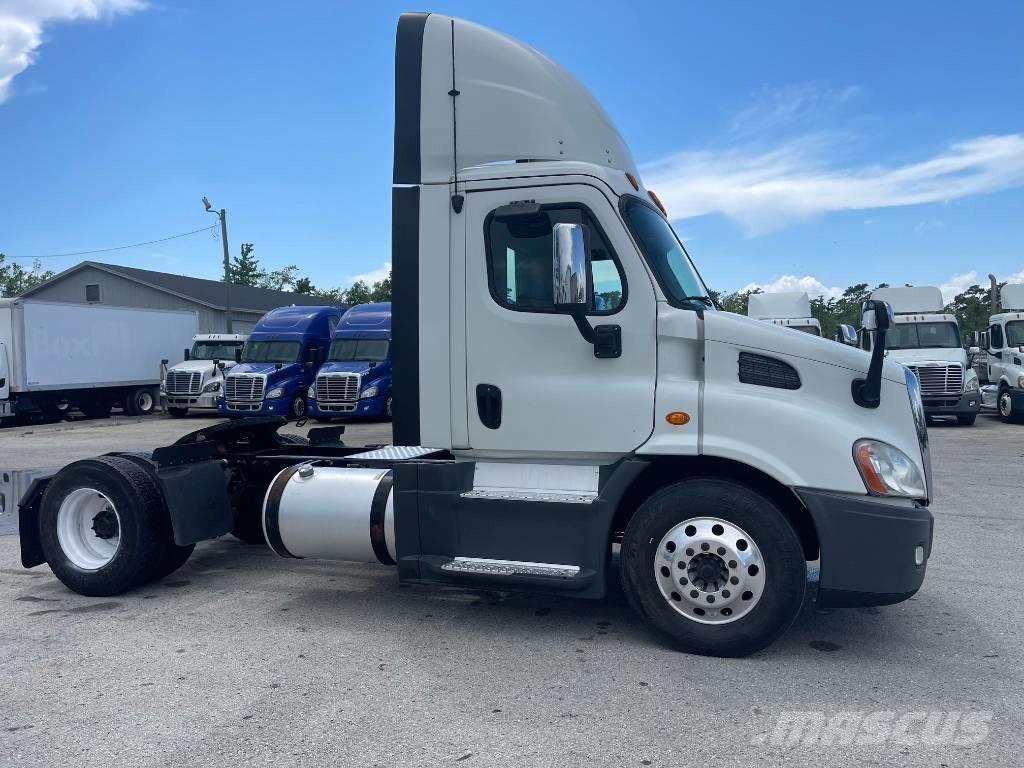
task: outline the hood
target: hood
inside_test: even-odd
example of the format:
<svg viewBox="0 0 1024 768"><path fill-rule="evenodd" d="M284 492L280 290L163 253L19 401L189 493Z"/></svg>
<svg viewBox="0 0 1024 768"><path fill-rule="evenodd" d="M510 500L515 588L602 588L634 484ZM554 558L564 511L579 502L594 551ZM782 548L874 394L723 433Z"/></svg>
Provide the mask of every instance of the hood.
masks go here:
<svg viewBox="0 0 1024 768"><path fill-rule="evenodd" d="M167 371L184 372L201 372L205 374L211 374L215 368L212 360L189 360L177 363L169 367ZM232 369L236 364L234 359L220 361L225 364L225 370Z"/></svg>
<svg viewBox="0 0 1024 768"><path fill-rule="evenodd" d="M887 351L887 357L901 363L913 363L934 362L942 364L959 363L966 367L967 360L966 353L961 347L954 348L893 349Z"/></svg>
<svg viewBox="0 0 1024 768"><path fill-rule="evenodd" d="M258 374L271 375L275 373L275 363L239 363L232 368L230 374ZM283 364L281 368L281 373L284 374L288 373L299 367L299 363L292 363L288 364Z"/></svg>
<svg viewBox="0 0 1024 768"><path fill-rule="evenodd" d="M810 334L795 332L790 328L727 312L705 312L705 339L710 342L720 342L751 350L808 360L848 369L861 376L866 376L872 355L866 351ZM902 364L889 357L883 367L883 378L905 386L905 378Z"/></svg>
<svg viewBox="0 0 1024 768"><path fill-rule="evenodd" d="M319 374L336 373L357 373L366 376L369 372L369 366L367 361L346 361L342 362L326 362L320 367ZM373 367L375 372L381 372L382 365L377 365Z"/></svg>

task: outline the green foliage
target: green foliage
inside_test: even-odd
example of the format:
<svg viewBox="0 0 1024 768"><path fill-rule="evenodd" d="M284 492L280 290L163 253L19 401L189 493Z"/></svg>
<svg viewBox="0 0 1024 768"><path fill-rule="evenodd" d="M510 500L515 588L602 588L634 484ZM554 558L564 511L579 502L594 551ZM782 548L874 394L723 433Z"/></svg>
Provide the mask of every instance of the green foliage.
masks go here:
<svg viewBox="0 0 1024 768"><path fill-rule="evenodd" d="M763 292L758 287L750 290L737 292L723 293L715 291L709 291L713 300L725 311L745 315L747 314L750 295L757 294Z"/></svg>
<svg viewBox="0 0 1024 768"><path fill-rule="evenodd" d="M53 277L56 273L51 270L43 270L41 264L38 260L32 262L31 267L27 269L21 265L13 262L5 264L6 256L0 252L0 297L15 297Z"/></svg>
<svg viewBox="0 0 1024 768"><path fill-rule="evenodd" d="M239 256L234 257L229 267L229 275L233 284L257 286L264 273L260 267L257 257L253 256L254 247L253 243L242 243Z"/></svg>
<svg viewBox="0 0 1024 768"><path fill-rule="evenodd" d="M956 295L951 303L946 306L946 311L955 314L962 334L983 330L987 327L991 309L990 298L990 289L974 284L961 293ZM999 288L1006 284L1001 283Z"/></svg>

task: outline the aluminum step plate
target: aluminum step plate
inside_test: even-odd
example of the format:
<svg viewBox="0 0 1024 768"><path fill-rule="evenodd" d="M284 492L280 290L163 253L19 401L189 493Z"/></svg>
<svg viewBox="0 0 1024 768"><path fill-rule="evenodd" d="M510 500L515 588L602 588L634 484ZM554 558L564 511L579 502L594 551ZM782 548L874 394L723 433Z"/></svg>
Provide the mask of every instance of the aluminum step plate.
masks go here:
<svg viewBox="0 0 1024 768"><path fill-rule="evenodd" d="M548 503L567 503L592 504L596 499L596 495L590 494L575 494L560 492L526 491L496 490L489 490L479 489L465 492L461 494L461 498L468 498Z"/></svg>
<svg viewBox="0 0 1024 768"><path fill-rule="evenodd" d="M569 565L540 563L465 557L456 557L452 561L441 566L442 570L453 572L486 574L491 575L514 575L537 576L552 578L569 579L577 577L580 571L579 566Z"/></svg>
<svg viewBox="0 0 1024 768"><path fill-rule="evenodd" d="M440 449L417 446L385 446L380 448L348 456L346 460L387 461L399 461L412 459L428 455L436 452Z"/></svg>

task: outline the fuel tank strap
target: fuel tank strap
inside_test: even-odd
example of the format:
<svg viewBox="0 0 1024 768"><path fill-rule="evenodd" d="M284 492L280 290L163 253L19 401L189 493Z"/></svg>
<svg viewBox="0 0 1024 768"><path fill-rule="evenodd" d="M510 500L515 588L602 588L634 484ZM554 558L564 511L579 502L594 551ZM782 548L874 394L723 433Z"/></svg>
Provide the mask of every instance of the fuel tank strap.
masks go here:
<svg viewBox="0 0 1024 768"><path fill-rule="evenodd" d="M370 540L375 555L382 564L389 565L396 564L389 552L386 541L385 532L385 523L387 504L393 485L393 472L389 471L381 479L374 493L371 504L370 515Z"/></svg>
<svg viewBox="0 0 1024 768"><path fill-rule="evenodd" d="M280 504L283 493L292 476L298 471L301 465L294 465L283 470L275 477L268 492L263 517L267 541L271 548L281 557L297 558L287 548L284 544L280 533L279 518Z"/></svg>

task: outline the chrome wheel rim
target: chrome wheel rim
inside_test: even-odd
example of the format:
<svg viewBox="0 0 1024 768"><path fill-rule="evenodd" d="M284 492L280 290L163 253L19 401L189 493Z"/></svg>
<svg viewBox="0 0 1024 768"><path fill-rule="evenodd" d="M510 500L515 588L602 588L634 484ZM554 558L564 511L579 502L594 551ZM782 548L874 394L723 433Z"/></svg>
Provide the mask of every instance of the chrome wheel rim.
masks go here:
<svg viewBox="0 0 1024 768"><path fill-rule="evenodd" d="M108 564L114 557L118 549L120 540L120 520L115 506L105 494L93 488L83 487L71 491L61 502L57 516L57 538L63 553L75 566L83 570L97 570Z"/></svg>
<svg viewBox="0 0 1024 768"><path fill-rule="evenodd" d="M1002 392L999 397L999 408L1000 414L1004 417L1009 417L1012 410L1012 401L1009 392Z"/></svg>
<svg viewBox="0 0 1024 768"><path fill-rule="evenodd" d="M654 556L654 575L662 595L673 609L688 619L701 624L724 624L733 622L749 614L759 601L765 589L765 565L761 552L752 538L738 526L719 518L699 517L686 520L674 526L662 537Z"/></svg>
<svg viewBox="0 0 1024 768"><path fill-rule="evenodd" d="M154 402L152 395L147 391L140 393L136 400L137 407L140 412L148 412L153 408Z"/></svg>
<svg viewBox="0 0 1024 768"><path fill-rule="evenodd" d="M297 397L293 403L293 411L298 418L304 415L306 408L306 404L304 399Z"/></svg>

